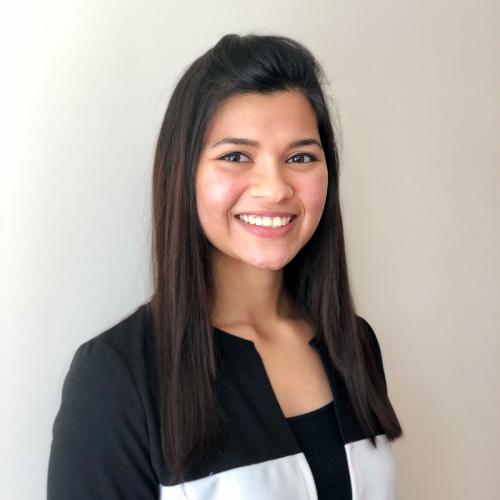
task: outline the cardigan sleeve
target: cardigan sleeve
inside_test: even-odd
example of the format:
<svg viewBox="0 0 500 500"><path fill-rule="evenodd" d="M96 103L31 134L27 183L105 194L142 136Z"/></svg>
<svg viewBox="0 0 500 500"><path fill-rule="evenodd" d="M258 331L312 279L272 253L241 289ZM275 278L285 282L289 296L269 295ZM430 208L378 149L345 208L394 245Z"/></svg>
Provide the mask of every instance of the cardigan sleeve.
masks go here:
<svg viewBox="0 0 500 500"><path fill-rule="evenodd" d="M158 498L158 484L149 456L149 441L143 406L136 386L125 360L115 348L104 340L90 339L77 349L63 384L61 404L53 424L48 473L47 500L95 500L99 499L114 500L152 500Z"/></svg>
<svg viewBox="0 0 500 500"><path fill-rule="evenodd" d="M364 329L368 336L368 340L372 351L374 353L375 359L379 372L381 376L387 393L387 383L384 368L382 355L380 346L376 335L373 329L366 319L360 316Z"/></svg>

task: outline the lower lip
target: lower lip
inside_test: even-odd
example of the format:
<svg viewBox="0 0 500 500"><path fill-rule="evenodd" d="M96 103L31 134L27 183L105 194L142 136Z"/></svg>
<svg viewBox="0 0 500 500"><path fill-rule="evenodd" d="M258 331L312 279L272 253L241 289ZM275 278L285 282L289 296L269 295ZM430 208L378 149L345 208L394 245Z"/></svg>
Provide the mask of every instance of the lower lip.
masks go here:
<svg viewBox="0 0 500 500"><path fill-rule="evenodd" d="M283 236L290 232L295 224L296 219L297 221L297 215L287 224L278 228L259 226L250 224L243 221L238 217L236 215L235 218L243 227L247 231L257 236L269 238L278 238Z"/></svg>

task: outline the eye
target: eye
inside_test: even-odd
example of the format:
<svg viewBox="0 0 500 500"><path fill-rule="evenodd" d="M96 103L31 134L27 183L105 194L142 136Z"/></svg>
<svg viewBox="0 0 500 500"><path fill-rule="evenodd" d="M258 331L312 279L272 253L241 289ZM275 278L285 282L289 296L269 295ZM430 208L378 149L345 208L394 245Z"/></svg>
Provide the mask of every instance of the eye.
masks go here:
<svg viewBox="0 0 500 500"><path fill-rule="evenodd" d="M314 155L306 153L299 153L291 157L291 159L297 158L301 158L308 157L309 159L309 161L292 161L292 163L308 163L316 161L318 161L318 160Z"/></svg>
<svg viewBox="0 0 500 500"><path fill-rule="evenodd" d="M237 161L231 160L227 160L225 159L229 157L236 158L234 157L239 158L242 156L247 158L249 157L240 152L230 152L232 153L228 153L217 159L232 162L240 163L242 162L235 160Z"/></svg>
<svg viewBox="0 0 500 500"><path fill-rule="evenodd" d="M311 154L307 153L299 153L289 158L293 160L296 159L300 159L297 161L292 161L292 163L310 163L315 161L319 161L318 158ZM227 161L235 163L245 163L240 161L241 157L250 158L248 156L240 152L230 152L218 158L220 160ZM308 161L304 161L303 162L304 158L308 158Z"/></svg>

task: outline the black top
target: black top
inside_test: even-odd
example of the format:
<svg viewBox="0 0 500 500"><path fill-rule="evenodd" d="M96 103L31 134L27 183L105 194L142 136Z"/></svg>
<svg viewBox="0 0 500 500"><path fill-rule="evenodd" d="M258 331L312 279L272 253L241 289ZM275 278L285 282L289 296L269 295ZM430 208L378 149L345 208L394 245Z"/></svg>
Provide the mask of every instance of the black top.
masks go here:
<svg viewBox="0 0 500 500"><path fill-rule="evenodd" d="M333 400L326 405L307 413L287 418L311 468L318 494L318 500L350 500L352 497L347 460L343 443L335 414Z"/></svg>
<svg viewBox="0 0 500 500"><path fill-rule="evenodd" d="M308 425L308 421L299 418L287 420L281 410L259 354L253 342L215 328L213 332L219 365L217 395L220 421L228 443L223 453L210 455L195 462L190 469L185 483L176 483L161 453L156 358L150 313L146 303L103 331L81 344L65 366L61 366L61 377L65 374L60 407L53 424L53 435L48 471L47 500L227 500L314 500L326 498L327 481L337 480L336 500L345 498L346 486L340 478L345 478L345 457L341 454L343 445L348 461L353 500L395 500L395 467L391 446L378 421L374 420L378 445L374 448L354 415L343 378L327 355L326 347L320 337L314 337L308 344L321 355L334 396L333 405L313 417L317 432ZM363 318L358 317L362 327L362 339L373 353L381 376L385 382L380 348L373 330ZM326 463L334 463L333 467L322 469ZM190 332L194 339L200 333Z"/></svg>

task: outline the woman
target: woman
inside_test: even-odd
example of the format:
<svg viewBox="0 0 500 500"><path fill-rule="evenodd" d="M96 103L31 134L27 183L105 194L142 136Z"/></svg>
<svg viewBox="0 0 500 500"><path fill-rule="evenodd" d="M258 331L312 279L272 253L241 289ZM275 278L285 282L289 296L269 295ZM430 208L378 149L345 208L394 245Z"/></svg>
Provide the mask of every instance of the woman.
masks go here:
<svg viewBox="0 0 500 500"><path fill-rule="evenodd" d="M390 500L395 498L395 469L390 442L403 435L400 424L389 399L379 344L370 324L356 313L349 286L338 188L339 172L338 150L322 85L324 72L312 54L301 44L287 37L228 34L189 67L173 91L159 135L153 170L153 227L152 250L154 292L151 299L110 328L79 346L64 384L61 407L54 423L48 482L48 499L260 499L278 500L321 499Z"/></svg>

